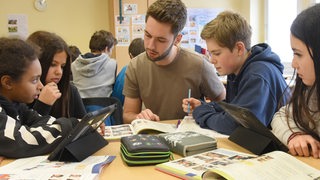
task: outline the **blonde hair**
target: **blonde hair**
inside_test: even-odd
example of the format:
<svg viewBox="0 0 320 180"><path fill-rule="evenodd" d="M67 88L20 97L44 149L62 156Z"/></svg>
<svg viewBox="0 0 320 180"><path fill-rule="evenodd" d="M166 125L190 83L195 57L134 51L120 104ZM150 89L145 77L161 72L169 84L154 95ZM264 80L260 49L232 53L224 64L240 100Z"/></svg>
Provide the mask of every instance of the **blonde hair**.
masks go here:
<svg viewBox="0 0 320 180"><path fill-rule="evenodd" d="M226 47L232 51L236 43L236 42L240 41L243 42L248 51L251 47L251 36L252 34L251 27L245 19L240 14L233 12L229 11L225 11L220 13L217 17L205 25L201 33L201 38L205 40L208 39L213 39L222 47Z"/></svg>

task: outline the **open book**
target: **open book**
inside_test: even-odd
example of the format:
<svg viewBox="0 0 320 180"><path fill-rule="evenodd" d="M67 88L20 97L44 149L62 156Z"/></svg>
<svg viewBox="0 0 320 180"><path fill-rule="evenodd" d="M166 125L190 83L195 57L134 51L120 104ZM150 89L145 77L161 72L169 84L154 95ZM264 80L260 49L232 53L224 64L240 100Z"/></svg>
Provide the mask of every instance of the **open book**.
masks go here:
<svg viewBox="0 0 320 180"><path fill-rule="evenodd" d="M161 133L182 132L191 131L199 133L213 138L228 137L228 136L219 133L213 130L205 129L200 127L191 116L185 116L183 120L180 120L180 121L179 125L173 124L164 123L163 121L161 122L152 121L144 119L137 119L132 121L131 124L126 124L110 126L106 126L104 138L110 140L115 139L119 139L122 137L128 136L136 134L157 134Z"/></svg>
<svg viewBox="0 0 320 180"><path fill-rule="evenodd" d="M47 156L34 156L36 157L24 158L18 159L4 166L0 167L0 179L21 180L39 180L48 179L52 180L65 179L72 179L83 180L96 179L100 171L103 166L112 162L115 156L91 156L87 158L80 162L67 162L51 161L47 160Z"/></svg>
<svg viewBox="0 0 320 180"><path fill-rule="evenodd" d="M174 124L163 123L144 119L136 119L131 122L131 124L125 124L110 126L106 126L105 129L105 133L104 137L107 139L119 139L122 137L138 134L154 134L170 132L174 132L176 129L176 125Z"/></svg>
<svg viewBox="0 0 320 180"><path fill-rule="evenodd" d="M320 179L320 171L306 164L292 156L281 151L275 151L259 156L242 153L235 151L220 148L218 149L195 155L160 164L156 165L156 169L165 173L184 179L236 179L262 179L260 178L276 180L277 179L281 180L284 179Z"/></svg>

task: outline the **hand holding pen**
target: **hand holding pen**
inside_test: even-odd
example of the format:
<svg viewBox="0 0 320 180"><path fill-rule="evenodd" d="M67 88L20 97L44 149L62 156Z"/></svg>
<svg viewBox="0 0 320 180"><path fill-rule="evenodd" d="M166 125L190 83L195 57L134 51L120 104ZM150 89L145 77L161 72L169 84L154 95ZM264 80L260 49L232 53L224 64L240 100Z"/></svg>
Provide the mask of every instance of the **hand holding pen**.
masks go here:
<svg viewBox="0 0 320 180"><path fill-rule="evenodd" d="M192 115L193 110L197 107L201 105L201 101L197 99L191 97L191 90L189 90L188 93L188 98L183 99L182 102L182 107L184 112L188 113L188 115Z"/></svg>

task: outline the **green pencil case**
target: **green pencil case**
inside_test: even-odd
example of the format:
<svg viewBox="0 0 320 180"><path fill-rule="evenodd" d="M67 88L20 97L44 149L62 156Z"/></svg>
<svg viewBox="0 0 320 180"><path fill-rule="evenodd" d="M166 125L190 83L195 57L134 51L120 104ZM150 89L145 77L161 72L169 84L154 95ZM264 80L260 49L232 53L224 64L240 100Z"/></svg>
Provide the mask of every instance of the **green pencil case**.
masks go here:
<svg viewBox="0 0 320 180"><path fill-rule="evenodd" d="M149 165L157 164L169 161L172 157L172 153L170 152L169 147L156 136L155 135L151 135L139 134L140 135L135 135L131 136L123 137L121 139L120 153L123 160L126 164L130 166Z"/></svg>

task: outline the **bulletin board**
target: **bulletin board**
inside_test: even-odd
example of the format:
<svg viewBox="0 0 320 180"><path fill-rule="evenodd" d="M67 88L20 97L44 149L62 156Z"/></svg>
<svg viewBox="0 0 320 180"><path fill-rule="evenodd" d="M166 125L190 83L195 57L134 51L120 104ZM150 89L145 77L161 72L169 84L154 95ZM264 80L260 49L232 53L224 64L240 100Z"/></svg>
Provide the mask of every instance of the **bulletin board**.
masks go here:
<svg viewBox="0 0 320 180"><path fill-rule="evenodd" d="M119 0L113 0L113 5L112 3L111 10L112 14L109 16L113 18L112 23L113 21L111 28L113 29L113 33L117 39L118 43L114 51L114 57L117 61L118 65L118 73L123 67L129 63L130 59L128 52L128 47L132 39L139 37L143 38L143 34L145 25L145 15L149 4L154 2L156 0L121 0L123 6L119 7ZM121 19L120 16L120 9L121 11Z"/></svg>

